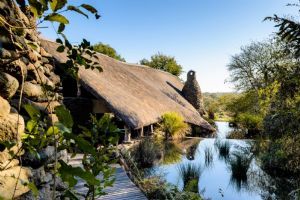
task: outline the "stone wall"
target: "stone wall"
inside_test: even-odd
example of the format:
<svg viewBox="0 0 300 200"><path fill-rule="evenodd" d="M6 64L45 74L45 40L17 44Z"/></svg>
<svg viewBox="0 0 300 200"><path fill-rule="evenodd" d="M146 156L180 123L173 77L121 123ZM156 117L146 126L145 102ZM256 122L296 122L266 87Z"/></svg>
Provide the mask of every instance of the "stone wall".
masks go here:
<svg viewBox="0 0 300 200"><path fill-rule="evenodd" d="M186 100L188 100L189 104L190 102L200 114L202 117L205 113L205 111L203 102L203 98L200 86L199 85L196 78L196 72L192 70L187 73L187 80L182 90L182 93Z"/></svg>
<svg viewBox="0 0 300 200"><path fill-rule="evenodd" d="M41 47L35 26L35 22L26 14L26 9L23 13L19 8L12 0L2 0L0 3L0 17L4 17L5 20L0 21L0 102L0 142L8 141L18 143L12 150L19 155L13 159L11 155L5 147L0 145L0 197L7 199L11 199L15 189L15 197L22 199L35 199L30 191L29 193L29 188L21 184L21 181L26 182L33 181L38 188L40 193L37 199L51 199L53 179L51 172L54 160L54 146L48 146L39 153L42 159L39 160L33 157L27 152L18 152L21 145L21 138L25 130L25 125L24 118L28 117L25 113L19 112L19 102L23 104L27 103L31 104L46 114L50 119L55 120L56 116L52 113L55 106L61 105L62 97L60 89L61 88L60 77L54 73L54 58ZM64 185L58 180L56 191L64 190ZM59 157L67 158L66 152L59 152ZM15 186L18 181L16 191ZM20 176L20 180L16 179ZM60 196L58 191L57 196ZM22 167L20 163L22 160Z"/></svg>

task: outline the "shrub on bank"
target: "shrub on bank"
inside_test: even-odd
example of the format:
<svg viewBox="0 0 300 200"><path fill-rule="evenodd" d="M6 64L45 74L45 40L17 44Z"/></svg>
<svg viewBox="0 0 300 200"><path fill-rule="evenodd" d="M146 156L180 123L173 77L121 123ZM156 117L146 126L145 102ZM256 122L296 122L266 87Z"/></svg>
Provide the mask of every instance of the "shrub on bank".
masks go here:
<svg viewBox="0 0 300 200"><path fill-rule="evenodd" d="M271 143L270 144L268 151L262 155L262 160L263 168L269 172L271 174L279 176L282 175L291 175L291 176L296 174L299 175L300 173L300 136L299 134L291 136L287 135L282 137L283 138L278 139Z"/></svg>
<svg viewBox="0 0 300 200"><path fill-rule="evenodd" d="M185 191L180 191L176 186L169 184L165 183L165 181L162 181L159 177L156 177L152 178L148 178L141 181L140 184L141 187L148 199L152 200L153 199L177 200L202 200L201 196L198 193Z"/></svg>
<svg viewBox="0 0 300 200"><path fill-rule="evenodd" d="M185 135L189 130L189 125L184 122L184 118L182 116L175 112L168 112L164 114L163 113L162 119L160 125L160 130L165 134L165 138L167 139L171 138L174 139L184 137Z"/></svg>

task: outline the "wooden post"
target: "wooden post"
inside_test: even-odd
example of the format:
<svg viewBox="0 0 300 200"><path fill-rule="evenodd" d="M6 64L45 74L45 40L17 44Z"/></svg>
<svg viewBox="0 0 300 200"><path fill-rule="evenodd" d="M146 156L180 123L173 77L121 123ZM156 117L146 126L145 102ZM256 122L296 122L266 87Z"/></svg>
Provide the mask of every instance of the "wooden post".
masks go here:
<svg viewBox="0 0 300 200"><path fill-rule="evenodd" d="M126 143L130 143L131 141L131 133L129 129L128 130L127 126L124 126L125 132L124 142Z"/></svg>
<svg viewBox="0 0 300 200"><path fill-rule="evenodd" d="M140 130L140 137L144 137L144 133L143 126Z"/></svg>

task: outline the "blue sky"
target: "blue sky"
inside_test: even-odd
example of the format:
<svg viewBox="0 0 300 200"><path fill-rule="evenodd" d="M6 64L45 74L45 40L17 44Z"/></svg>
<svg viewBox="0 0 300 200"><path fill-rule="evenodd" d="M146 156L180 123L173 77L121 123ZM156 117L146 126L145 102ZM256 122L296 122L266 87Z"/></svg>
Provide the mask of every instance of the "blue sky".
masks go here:
<svg viewBox="0 0 300 200"><path fill-rule="evenodd" d="M65 33L73 43L80 42L83 37L94 43L101 42L109 44L113 47L130 63L136 63L143 58L150 58L150 56L158 52L174 56L183 67L185 72L191 69L196 70L198 79L203 92L222 92L233 91L231 84L224 84L225 79L229 76L226 67L230 60L231 55L238 53L241 46L246 45L253 41L263 40L267 38L276 30L272 22L263 22L263 19L276 13L280 15L289 14L296 14L297 9L284 6L288 3L294 2L291 0L83 0L73 0L75 6L84 3L89 3L97 8L103 17L99 20L95 20L93 16L87 19L80 15L71 14L67 14L70 19L70 24L66 29ZM49 28L40 30L44 36L52 39L56 39L56 35L50 25ZM181 77L185 80L185 74Z"/></svg>

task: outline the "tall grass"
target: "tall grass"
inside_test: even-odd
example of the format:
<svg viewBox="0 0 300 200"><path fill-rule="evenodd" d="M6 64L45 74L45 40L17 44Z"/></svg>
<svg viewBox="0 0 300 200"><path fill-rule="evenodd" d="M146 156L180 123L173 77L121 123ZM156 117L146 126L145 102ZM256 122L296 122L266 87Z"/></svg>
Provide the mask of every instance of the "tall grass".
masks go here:
<svg viewBox="0 0 300 200"><path fill-rule="evenodd" d="M205 167L209 168L210 167L212 166L213 162L213 153L211 148L210 147L206 147L204 151L205 155Z"/></svg>
<svg viewBox="0 0 300 200"><path fill-rule="evenodd" d="M201 166L199 165L194 164L190 163L186 163L184 164L180 164L178 167L179 173L183 181L184 188L183 186L184 191L194 192L198 192L198 185L199 179L201 175Z"/></svg>
<svg viewBox="0 0 300 200"><path fill-rule="evenodd" d="M249 169L252 160L252 156L247 155L240 153L234 153L231 158L229 162L230 169L231 171L231 183L235 185L238 190L239 190L243 187L246 187L247 185L247 173Z"/></svg>
<svg viewBox="0 0 300 200"><path fill-rule="evenodd" d="M217 147L219 154L219 158L225 160L227 162L229 161L230 153L230 148L231 146L229 141L222 141L218 139L216 139L215 144L216 148Z"/></svg>
<svg viewBox="0 0 300 200"><path fill-rule="evenodd" d="M131 153L134 160L140 168L148 168L153 166L155 162L159 160L161 157L161 148L159 144L152 139L150 138L145 138L136 146L133 149Z"/></svg>

